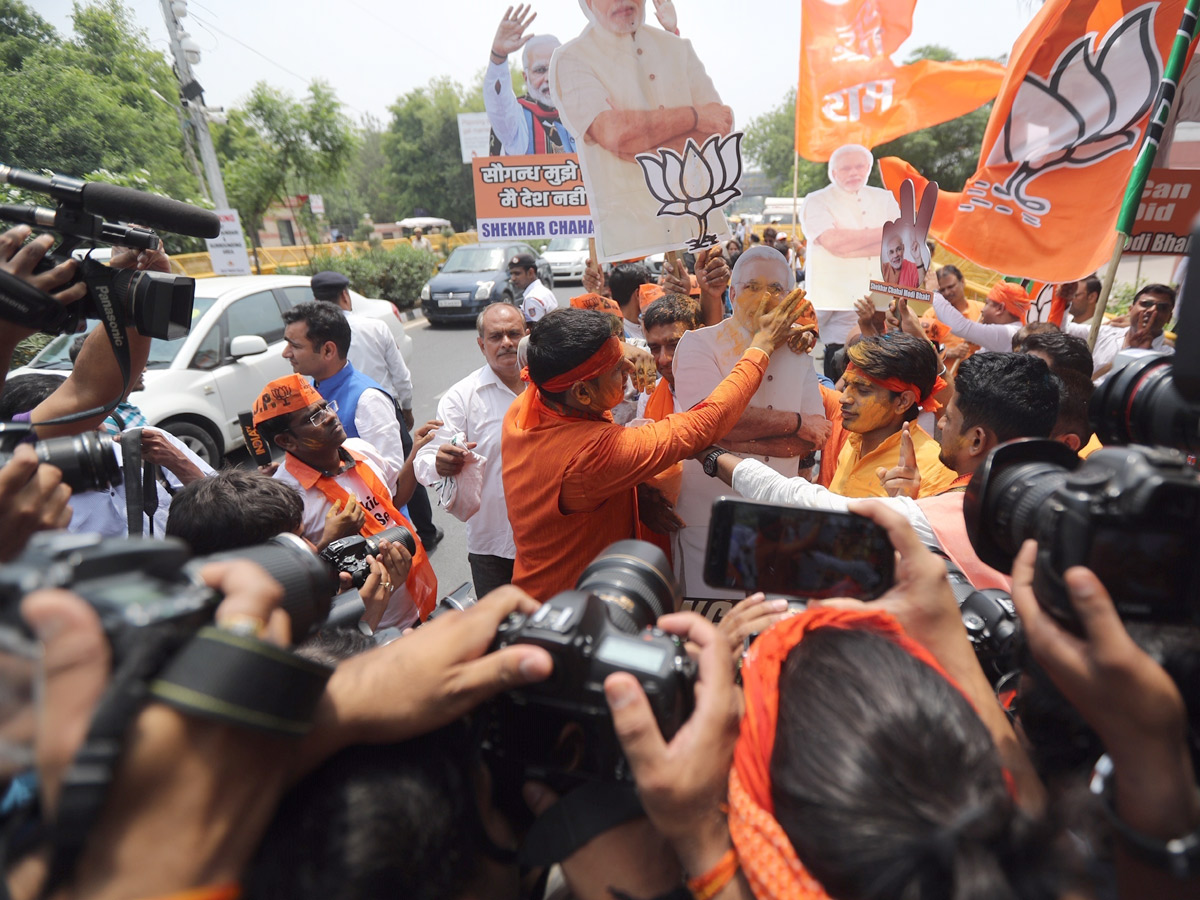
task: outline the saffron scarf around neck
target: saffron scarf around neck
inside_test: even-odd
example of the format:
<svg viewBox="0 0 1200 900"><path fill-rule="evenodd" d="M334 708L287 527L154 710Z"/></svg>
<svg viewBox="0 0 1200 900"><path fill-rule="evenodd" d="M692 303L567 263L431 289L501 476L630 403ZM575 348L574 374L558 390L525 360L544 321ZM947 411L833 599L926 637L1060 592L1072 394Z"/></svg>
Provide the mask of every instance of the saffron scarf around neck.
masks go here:
<svg viewBox="0 0 1200 900"><path fill-rule="evenodd" d="M802 614L775 624L754 642L742 668L745 708L729 781L729 824L731 835L754 896L760 900L827 900L828 895L799 859L784 830L774 816L770 768L778 720L780 675L791 650L809 633L819 628L866 629L883 635L954 683L925 647L908 637L892 615L874 609L846 610L812 606Z"/></svg>
<svg viewBox="0 0 1200 900"><path fill-rule="evenodd" d="M353 470L376 498L393 523L405 527L413 537L416 548L405 584L422 620L426 619L437 604L437 578L414 526L394 505L391 494L361 454L343 447L355 462ZM346 503L352 495L334 478L316 471L289 452L285 460L285 468L302 483L311 481L313 473L317 474L314 485L329 501ZM370 514L366 514L360 534L365 537L377 534L387 527Z"/></svg>

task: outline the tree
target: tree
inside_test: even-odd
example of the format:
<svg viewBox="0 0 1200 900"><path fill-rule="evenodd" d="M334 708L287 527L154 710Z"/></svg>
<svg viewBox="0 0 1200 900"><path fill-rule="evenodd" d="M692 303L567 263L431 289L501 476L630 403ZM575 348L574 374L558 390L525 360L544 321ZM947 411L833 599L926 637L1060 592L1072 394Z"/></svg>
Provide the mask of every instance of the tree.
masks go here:
<svg viewBox="0 0 1200 900"><path fill-rule="evenodd" d="M873 149L875 157L896 156L910 163L922 174L946 190L960 190L975 169L991 107L988 103L982 108L950 121L908 134ZM751 121L747 126L744 144L748 158L773 181L777 193L790 195L793 173L795 118L795 91L793 87L776 108ZM829 184L826 163L800 160L798 178L800 196ZM911 63L924 59L951 61L956 58L948 49L935 45L928 45L916 49L906 62ZM873 172L871 182L879 185L879 176Z"/></svg>
<svg viewBox="0 0 1200 900"><path fill-rule="evenodd" d="M222 160L229 200L238 210L244 226L257 245L257 234L268 208L298 194L315 192L318 188L335 185L347 169L356 145L353 129L332 89L321 81L313 81L304 100L299 100L262 82L255 86L245 107L231 111L226 125L218 128L214 143Z"/></svg>
<svg viewBox="0 0 1200 900"><path fill-rule="evenodd" d="M199 195L199 184L184 163L181 132L171 104L179 104L177 84L165 56L152 49L144 32L137 28L130 11L117 0L76 7L72 16L74 37L67 41L19 0L0 0L0 55L6 66L0 73L0 161L20 167L86 177L103 173L105 178L193 203Z"/></svg>
<svg viewBox="0 0 1200 900"><path fill-rule="evenodd" d="M392 120L383 139L383 148L390 170L396 216L407 216L422 208L432 215L448 218L460 228L474 222L475 217L471 167L462 162L459 142L457 117L460 112L482 112L483 102L479 91L465 92L457 82L445 77L432 80L427 86L411 91L400 98L391 106Z"/></svg>

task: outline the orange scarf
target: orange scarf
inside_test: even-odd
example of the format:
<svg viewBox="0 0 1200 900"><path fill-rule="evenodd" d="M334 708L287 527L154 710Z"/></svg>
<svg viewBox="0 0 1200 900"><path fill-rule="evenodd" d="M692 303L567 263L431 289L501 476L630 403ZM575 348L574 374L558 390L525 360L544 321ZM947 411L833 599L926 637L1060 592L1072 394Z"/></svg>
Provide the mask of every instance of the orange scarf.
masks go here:
<svg viewBox="0 0 1200 900"><path fill-rule="evenodd" d="M896 393L911 392L917 399L918 409L929 412L936 412L941 409L941 404L934 399L935 395L946 388L948 384L938 375L928 396L923 396L920 390L916 385L905 382L898 378L880 379L865 372L853 362L848 362L845 373L859 375L875 385Z"/></svg>
<svg viewBox="0 0 1200 900"><path fill-rule="evenodd" d="M416 548L405 584L422 620L426 619L437 603L437 579L426 553L413 525L395 507L390 493L361 454L344 447L341 448L355 460L354 470L379 502L393 523L406 527L413 536ZM314 485L329 501L346 503L351 496L334 478L320 473L300 460L289 452L285 459L285 468L303 485ZM387 528L371 514L367 514L360 532L363 536L372 536Z"/></svg>
<svg viewBox="0 0 1200 900"><path fill-rule="evenodd" d="M644 411L645 417L654 421L661 421L675 411L674 407L675 399L665 378L660 378L656 387L648 399Z"/></svg>
<svg viewBox="0 0 1200 900"><path fill-rule="evenodd" d="M729 781L729 824L731 835L754 896L760 900L827 900L828 894L803 865L774 814L770 776L770 766L777 725L779 701L779 678L789 653L807 633L819 628L868 629L881 634L955 684L925 648L908 637L892 615L873 609L845 610L811 606L806 612L780 622L761 634L752 646L742 668L745 708Z"/></svg>
<svg viewBox="0 0 1200 900"><path fill-rule="evenodd" d="M532 390L526 389L518 400L521 405L517 417L517 425L521 428L527 430L540 424L544 415L550 411L543 401L542 392L561 393L579 381L589 381L607 372L619 363L623 355L622 345L616 336L611 336L589 358L567 372L550 379L544 385L534 385ZM521 379L527 383L531 382L528 365L521 370Z"/></svg>

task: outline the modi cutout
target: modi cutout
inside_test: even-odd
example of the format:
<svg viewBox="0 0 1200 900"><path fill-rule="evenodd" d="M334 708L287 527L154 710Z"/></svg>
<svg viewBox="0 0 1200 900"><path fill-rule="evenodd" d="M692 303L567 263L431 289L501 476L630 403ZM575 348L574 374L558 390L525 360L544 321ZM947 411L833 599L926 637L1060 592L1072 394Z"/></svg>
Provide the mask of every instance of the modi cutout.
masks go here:
<svg viewBox="0 0 1200 900"><path fill-rule="evenodd" d="M678 248L702 236L692 216L658 216L662 204L651 195L635 156L665 147L683 153L689 137L699 146L713 134L728 135L733 127L732 111L724 104L689 41L645 23L645 0L578 0L590 22L578 37L556 49L550 63L550 88L560 116L575 138L593 219L596 224L599 256L604 262ZM714 210L708 218L708 229L724 241L730 234L723 214Z"/></svg>

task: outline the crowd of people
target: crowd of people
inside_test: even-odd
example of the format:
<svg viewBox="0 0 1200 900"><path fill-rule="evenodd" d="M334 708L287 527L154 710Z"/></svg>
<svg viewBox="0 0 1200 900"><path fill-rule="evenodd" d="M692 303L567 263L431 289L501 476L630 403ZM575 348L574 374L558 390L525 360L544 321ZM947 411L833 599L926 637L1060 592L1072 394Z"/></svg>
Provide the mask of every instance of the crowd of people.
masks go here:
<svg viewBox="0 0 1200 900"><path fill-rule="evenodd" d="M369 898L378 897L1014 898L1195 897L1200 886L1200 707L1197 634L1186 628L1126 629L1101 581L1083 567L1065 573L1078 632L1042 610L1033 589L1034 543L1029 541L1005 573L980 560L964 525L964 492L994 447L1019 438L1053 439L1084 457L1100 447L1087 418L1090 394L1122 348L1170 349L1163 332L1176 313L1176 291L1158 283L1140 289L1127 315L1102 325L1093 351L1084 339L1096 302L1095 278L1057 287L1054 322L1027 323L1031 300L1022 285L1000 280L977 302L954 266L930 267L933 307L920 317L902 299L881 310L865 299L821 361L820 297L795 286L805 264L802 244L774 234L670 260L657 280L641 261L587 269L582 292L561 309L528 258L508 262L522 298L485 307L475 323L481 366L442 392L434 420L415 425L409 373L389 334L353 313L347 279L329 271L312 277L313 300L284 313L285 355L295 372L261 386L252 423L279 461L261 469L208 467L168 434L145 425L126 396L146 362L150 339L129 331L130 379L103 329L85 335L67 378L11 377L0 395L0 417L30 424L37 440L98 430L110 440L132 433L154 489L128 517L125 484L75 495L26 442L0 468L1 559L11 564L39 530L177 538L197 556L226 553L193 576L220 596L208 628L183 645L219 668L213 645L236 645L217 697L270 677L308 690L263 690L249 727L222 702L182 701L151 668L131 675L131 643L72 590L20 590L6 599L41 646L36 718L22 722L33 756L5 772L6 872L10 896ZM619 665L602 682L610 721L623 754L622 774L558 778L501 765L486 753L489 698L538 684L571 683L544 646L520 642L492 651L501 624L572 588L596 556L623 539L644 539L663 551L680 602L655 623L697 666L685 725L664 736L635 664ZM864 516L886 531L896 553L895 583L879 600L833 599L806 604L712 587L703 579L713 501L723 496ZM372 542L353 615L310 635L292 632L282 586L237 553L290 533L316 554L357 535ZM999 693L977 659L946 575L948 559L976 588L1010 593L1028 649L1015 686ZM433 552L441 534L417 509L426 488L444 515L462 520L477 604L443 613ZM82 298L71 262L36 271L50 243L19 226L0 236L0 268L65 304ZM103 800L80 825L80 784L116 708L126 711ZM571 789L598 777L630 803L570 803ZM113 266L164 270L162 252L114 253ZM564 713L561 770L571 774L572 719ZM0 340L9 355L28 330L3 321ZM532 141L516 106L509 144ZM596 648L575 642L556 651L589 658ZM526 46L527 68L554 48Z"/></svg>

